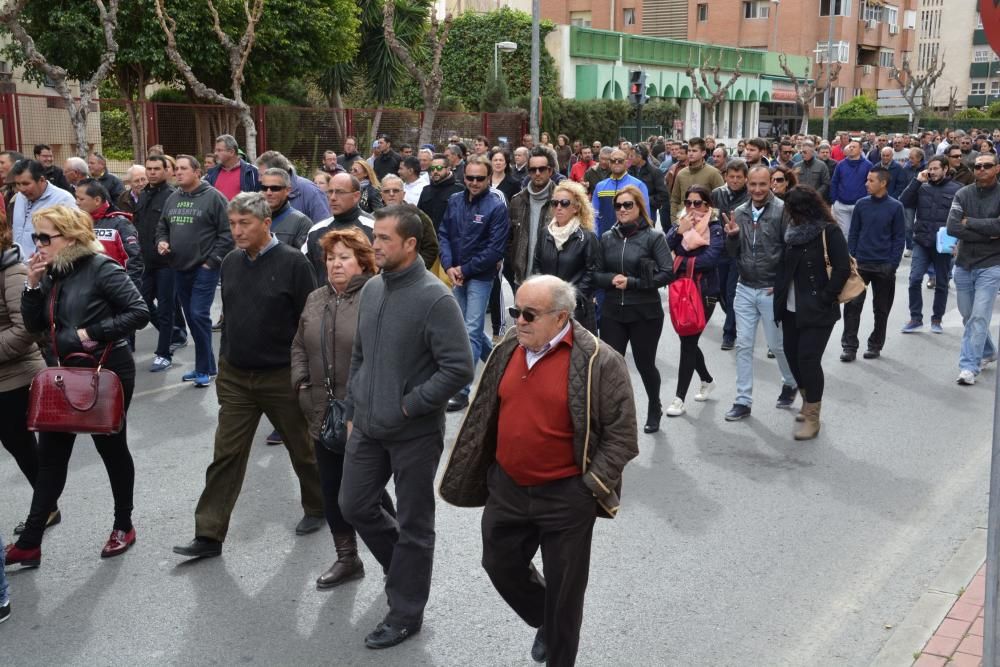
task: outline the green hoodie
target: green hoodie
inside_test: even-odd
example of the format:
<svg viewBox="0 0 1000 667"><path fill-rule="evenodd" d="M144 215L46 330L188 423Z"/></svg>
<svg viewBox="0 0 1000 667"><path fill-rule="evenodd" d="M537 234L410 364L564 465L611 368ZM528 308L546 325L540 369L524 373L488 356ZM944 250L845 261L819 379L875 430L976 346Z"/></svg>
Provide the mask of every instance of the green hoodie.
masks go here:
<svg viewBox="0 0 1000 667"><path fill-rule="evenodd" d="M157 244L163 240L171 244L168 258L171 268L180 271L193 270L204 264L218 270L224 257L234 247L227 214L227 200L220 192L202 181L191 193L178 188L166 199L156 233Z"/></svg>

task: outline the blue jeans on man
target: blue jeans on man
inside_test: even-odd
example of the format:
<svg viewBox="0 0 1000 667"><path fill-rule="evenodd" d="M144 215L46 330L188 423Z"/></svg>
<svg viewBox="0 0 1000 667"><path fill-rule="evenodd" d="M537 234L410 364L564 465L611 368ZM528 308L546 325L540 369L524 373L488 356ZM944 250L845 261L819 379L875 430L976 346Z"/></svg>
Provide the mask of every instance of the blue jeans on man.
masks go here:
<svg viewBox="0 0 1000 667"><path fill-rule="evenodd" d="M912 249L909 283L909 305L911 321L923 322L923 315L922 282L924 274L932 267L935 278L935 285L932 312L932 323L940 323L946 310L949 284L949 275L952 257L950 253L938 253L935 248L929 248L915 242Z"/></svg>
<svg viewBox="0 0 1000 667"><path fill-rule="evenodd" d="M784 354L782 333L774 317L772 288L751 288L739 282L736 288L733 305L736 321L736 372L737 396L734 403L748 407L752 407L753 371L753 353L756 341L758 322L762 323L765 337L768 347L775 356L782 378L783 384L792 387L796 387L796 383L790 367Z"/></svg>
<svg viewBox="0 0 1000 667"><path fill-rule="evenodd" d="M172 269L164 267L160 268L147 269L144 273L142 284L143 295L151 314L151 322L158 331L158 338L155 354L166 359L172 359L171 344L186 342L187 333L183 326L183 315L178 323L176 316L179 302L176 287L176 272Z"/></svg>
<svg viewBox="0 0 1000 667"><path fill-rule="evenodd" d="M471 344L474 362L487 359L492 349L491 341L484 332L485 315L492 286L492 278L484 280L474 279L467 279L462 286L454 286L453 293L463 314L467 333ZM467 395L471 392L471 384L462 389L462 394Z"/></svg>
<svg viewBox="0 0 1000 667"><path fill-rule="evenodd" d="M211 308L214 298L219 276L219 270L201 266L193 270L176 272L177 289L195 346L195 373L213 376L218 374L212 343L212 335Z"/></svg>
<svg viewBox="0 0 1000 667"><path fill-rule="evenodd" d="M980 373L982 361L986 359L996 359L997 349L990 336L989 329L995 300L1000 289L1000 266L994 266L969 270L957 265L954 268L954 278L958 308L963 318L964 329L959 362L960 371L969 371L976 375Z"/></svg>

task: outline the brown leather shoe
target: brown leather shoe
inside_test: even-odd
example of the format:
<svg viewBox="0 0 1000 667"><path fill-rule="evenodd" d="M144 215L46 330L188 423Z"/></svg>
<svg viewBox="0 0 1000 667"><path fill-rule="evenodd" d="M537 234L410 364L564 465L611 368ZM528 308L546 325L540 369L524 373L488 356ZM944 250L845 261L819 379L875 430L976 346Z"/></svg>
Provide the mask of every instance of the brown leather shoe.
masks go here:
<svg viewBox="0 0 1000 667"><path fill-rule="evenodd" d="M358 558L356 536L352 534L334 534L334 541L338 559L333 565L316 580L317 589L328 589L336 587L350 581L365 577L363 562Z"/></svg>

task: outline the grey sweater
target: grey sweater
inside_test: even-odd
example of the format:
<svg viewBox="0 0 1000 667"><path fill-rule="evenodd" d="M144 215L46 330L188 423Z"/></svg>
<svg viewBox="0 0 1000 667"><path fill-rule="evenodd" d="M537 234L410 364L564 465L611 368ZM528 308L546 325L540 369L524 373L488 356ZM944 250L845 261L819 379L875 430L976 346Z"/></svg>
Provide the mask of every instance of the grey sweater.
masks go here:
<svg viewBox="0 0 1000 667"><path fill-rule="evenodd" d="M955 194L947 221L947 233L960 240L956 262L960 266L968 270L985 268L1000 265L1000 186L996 185L990 188L981 188L974 184L963 187ZM967 224L961 224L964 218Z"/></svg>
<svg viewBox="0 0 1000 667"><path fill-rule="evenodd" d="M347 414L353 421L353 427L370 438L396 441L407 440L444 430L444 414L447 401L474 378L474 367L470 345L459 306L445 285L426 269L419 259L403 270L381 274L368 281L361 293L357 331L354 340L347 397Z"/></svg>
<svg viewBox="0 0 1000 667"><path fill-rule="evenodd" d="M178 188L167 198L156 232L156 242L167 241L170 245L170 251L167 257L171 268L180 271L193 270L204 264L214 269L220 268L223 259L234 246L227 211L227 201L219 191L202 181L191 193Z"/></svg>

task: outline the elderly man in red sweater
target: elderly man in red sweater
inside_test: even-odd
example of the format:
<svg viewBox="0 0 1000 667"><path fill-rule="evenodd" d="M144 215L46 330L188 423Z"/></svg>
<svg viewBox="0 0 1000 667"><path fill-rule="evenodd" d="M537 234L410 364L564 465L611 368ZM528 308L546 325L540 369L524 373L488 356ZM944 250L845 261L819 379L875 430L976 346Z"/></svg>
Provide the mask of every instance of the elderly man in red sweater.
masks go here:
<svg viewBox="0 0 1000 667"><path fill-rule="evenodd" d="M501 596L528 625L538 629L530 652L534 660L561 667L575 665L588 575L595 516L613 518L618 510L623 467L638 454L634 399L624 358L571 318L577 301L574 287L556 277L545 275L528 279L518 291L510 313L516 321L516 335L508 334L491 355L443 476L440 490L443 499L458 506L486 506L482 517L483 565ZM544 577L532 566L532 557L541 546Z"/></svg>

